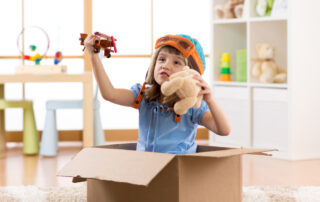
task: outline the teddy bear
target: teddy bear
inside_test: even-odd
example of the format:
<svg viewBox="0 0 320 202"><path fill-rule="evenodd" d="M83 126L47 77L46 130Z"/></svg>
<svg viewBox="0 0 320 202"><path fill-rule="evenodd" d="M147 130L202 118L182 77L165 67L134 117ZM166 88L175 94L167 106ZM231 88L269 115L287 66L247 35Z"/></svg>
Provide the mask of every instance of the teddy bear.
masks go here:
<svg viewBox="0 0 320 202"><path fill-rule="evenodd" d="M175 93L181 99L175 103L173 108L174 112L178 115L182 115L187 113L188 109L192 107L198 108L200 107L203 96L198 96L199 91L200 93L201 87L197 85L198 81L193 78L194 75L200 75L196 70L192 69L191 69L187 66L185 66L182 71L177 72L171 75L170 76L168 80L161 85L161 91L164 96L169 96Z"/></svg>
<svg viewBox="0 0 320 202"><path fill-rule="evenodd" d="M217 19L223 19L236 18L240 18L242 17L244 2L244 0L228 0L228 2L224 4L219 4L215 6L215 14Z"/></svg>
<svg viewBox="0 0 320 202"><path fill-rule="evenodd" d="M266 43L262 43L264 44L257 44L256 47L258 58L252 58L253 64L251 73L254 78L258 78L260 82L265 83L286 83L287 79L287 74L286 70L281 68L276 64L274 60L275 54L275 49L273 45Z"/></svg>

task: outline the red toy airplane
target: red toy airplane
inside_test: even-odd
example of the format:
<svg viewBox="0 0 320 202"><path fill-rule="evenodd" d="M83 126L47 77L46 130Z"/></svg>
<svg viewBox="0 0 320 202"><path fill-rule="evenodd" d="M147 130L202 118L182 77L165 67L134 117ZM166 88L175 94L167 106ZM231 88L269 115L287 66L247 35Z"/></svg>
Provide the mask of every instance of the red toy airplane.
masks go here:
<svg viewBox="0 0 320 202"><path fill-rule="evenodd" d="M116 42L115 44L116 39L112 36L109 36L105 34L98 32L93 33L97 36L98 36L98 38L93 46L94 48L94 53L99 53L101 48L105 49L104 50L104 56L108 57L107 58L111 57L110 51L111 52L117 53ZM88 35L88 34L81 33L80 36L81 45L84 45L84 41ZM113 50L111 49L112 47L113 49Z"/></svg>

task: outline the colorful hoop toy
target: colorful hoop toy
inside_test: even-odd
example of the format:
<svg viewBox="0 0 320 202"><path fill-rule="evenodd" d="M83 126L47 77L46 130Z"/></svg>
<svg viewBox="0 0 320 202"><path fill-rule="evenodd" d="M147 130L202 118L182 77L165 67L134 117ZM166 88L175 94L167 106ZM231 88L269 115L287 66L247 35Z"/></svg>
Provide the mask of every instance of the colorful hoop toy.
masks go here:
<svg viewBox="0 0 320 202"><path fill-rule="evenodd" d="M31 57L29 55L25 55L23 51L21 50L20 49L20 45L19 40L20 36L24 34L25 30L32 28L33 28L37 29L43 32L47 39L47 47L45 51L40 57L40 58L44 58L42 57L46 56L47 52L48 51L50 46L50 42L49 37L46 31L42 28L38 26L31 26L23 28L19 35L18 34L17 41L17 47L20 53L23 58L24 59L29 60Z"/></svg>

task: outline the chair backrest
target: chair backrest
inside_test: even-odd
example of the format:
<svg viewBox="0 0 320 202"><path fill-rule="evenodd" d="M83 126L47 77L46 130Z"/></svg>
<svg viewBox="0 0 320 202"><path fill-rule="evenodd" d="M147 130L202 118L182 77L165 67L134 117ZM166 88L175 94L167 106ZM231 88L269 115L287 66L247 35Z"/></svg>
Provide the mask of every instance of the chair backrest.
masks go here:
<svg viewBox="0 0 320 202"><path fill-rule="evenodd" d="M94 96L94 100L98 100L98 98L99 88L97 82L96 85Z"/></svg>
<svg viewBox="0 0 320 202"><path fill-rule="evenodd" d="M97 82L95 80L94 78L94 80L96 85L94 97L94 100L98 100L99 88ZM104 58L104 51L100 51L99 53L99 57L101 61L101 63Z"/></svg>

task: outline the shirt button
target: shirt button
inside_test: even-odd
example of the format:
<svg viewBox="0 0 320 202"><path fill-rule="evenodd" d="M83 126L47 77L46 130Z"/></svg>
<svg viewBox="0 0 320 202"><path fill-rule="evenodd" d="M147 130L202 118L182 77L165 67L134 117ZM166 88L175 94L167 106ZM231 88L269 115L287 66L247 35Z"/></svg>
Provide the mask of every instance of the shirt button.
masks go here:
<svg viewBox="0 0 320 202"><path fill-rule="evenodd" d="M161 113L163 111L163 107L160 107L159 111L160 110Z"/></svg>

